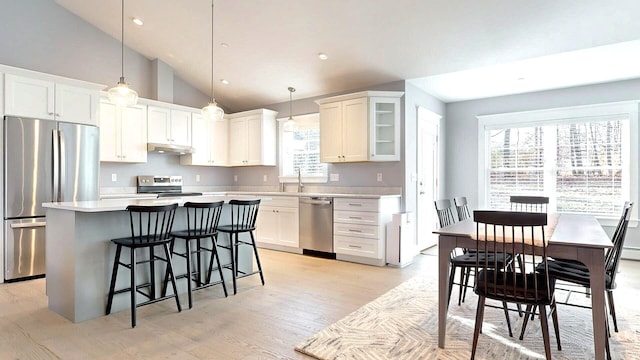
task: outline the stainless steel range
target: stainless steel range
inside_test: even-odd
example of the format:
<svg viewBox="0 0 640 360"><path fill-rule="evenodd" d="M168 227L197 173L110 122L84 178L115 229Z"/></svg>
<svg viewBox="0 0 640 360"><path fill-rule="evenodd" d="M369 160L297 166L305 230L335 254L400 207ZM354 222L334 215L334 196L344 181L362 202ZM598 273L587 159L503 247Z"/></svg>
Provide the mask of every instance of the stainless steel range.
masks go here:
<svg viewBox="0 0 640 360"><path fill-rule="evenodd" d="M198 196L203 194L198 192L183 192L182 189L183 183L182 176L165 176L143 175L137 177L137 193L156 194L160 197Z"/></svg>

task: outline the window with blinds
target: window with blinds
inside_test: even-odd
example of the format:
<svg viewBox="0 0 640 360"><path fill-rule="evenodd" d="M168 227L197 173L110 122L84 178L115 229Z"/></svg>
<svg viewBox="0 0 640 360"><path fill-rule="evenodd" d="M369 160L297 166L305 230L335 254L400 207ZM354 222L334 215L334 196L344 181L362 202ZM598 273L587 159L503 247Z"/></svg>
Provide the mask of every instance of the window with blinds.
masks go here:
<svg viewBox="0 0 640 360"><path fill-rule="evenodd" d="M280 174L281 182L292 181L297 181L298 172L299 170L306 181L326 181L327 173L327 165L320 162L320 145L319 114L310 114L307 115L293 117L297 124L297 130L292 132L286 132L282 130L282 125L284 121L279 121L280 125Z"/></svg>
<svg viewBox="0 0 640 360"><path fill-rule="evenodd" d="M488 208L506 210L510 209L509 196L514 195L548 196L550 200L548 211L555 212L591 214L604 217L618 217L623 204L637 196L637 192L631 190L631 184L637 184L637 177L631 173L632 147L637 149L637 135L631 129L631 121L637 122L637 104L628 112L611 110L614 114L601 110L590 116L577 116L563 109L564 113L504 114L481 117L482 141L484 158L485 178L481 183ZM523 116L524 120L518 121L517 116ZM583 111L579 111L576 115L582 115ZM545 115L550 115L548 120Z"/></svg>

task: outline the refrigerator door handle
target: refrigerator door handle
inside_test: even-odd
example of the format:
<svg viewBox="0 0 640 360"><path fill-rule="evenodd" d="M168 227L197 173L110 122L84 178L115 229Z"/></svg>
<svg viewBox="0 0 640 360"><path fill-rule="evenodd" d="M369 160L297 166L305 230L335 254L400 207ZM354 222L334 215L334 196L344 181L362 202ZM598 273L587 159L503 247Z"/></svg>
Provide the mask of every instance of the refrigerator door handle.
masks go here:
<svg viewBox="0 0 640 360"><path fill-rule="evenodd" d="M53 159L52 164L53 169L52 170L52 193L53 197L52 201L56 202L59 201L59 192L60 188L59 183L59 172L60 168L59 163L60 158L59 149L59 138L57 130L52 130L52 136L53 148L52 155Z"/></svg>
<svg viewBox="0 0 640 360"><path fill-rule="evenodd" d="M65 196L64 191L66 187L66 144L64 131L60 130L58 131L59 135L60 156L59 183L59 198L55 201L63 201Z"/></svg>
<svg viewBox="0 0 640 360"><path fill-rule="evenodd" d="M18 223L13 223L9 225L11 229L24 228L44 227L46 226L46 222L42 221L44 222L38 222Z"/></svg>

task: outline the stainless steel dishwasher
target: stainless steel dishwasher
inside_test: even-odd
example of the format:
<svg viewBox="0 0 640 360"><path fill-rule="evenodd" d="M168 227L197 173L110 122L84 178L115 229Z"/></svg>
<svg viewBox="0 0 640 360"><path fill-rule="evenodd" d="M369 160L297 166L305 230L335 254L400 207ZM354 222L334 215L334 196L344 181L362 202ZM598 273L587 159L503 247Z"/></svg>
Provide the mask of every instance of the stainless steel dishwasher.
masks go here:
<svg viewBox="0 0 640 360"><path fill-rule="evenodd" d="M304 254L335 258L333 247L333 198L327 197L299 197L299 242Z"/></svg>

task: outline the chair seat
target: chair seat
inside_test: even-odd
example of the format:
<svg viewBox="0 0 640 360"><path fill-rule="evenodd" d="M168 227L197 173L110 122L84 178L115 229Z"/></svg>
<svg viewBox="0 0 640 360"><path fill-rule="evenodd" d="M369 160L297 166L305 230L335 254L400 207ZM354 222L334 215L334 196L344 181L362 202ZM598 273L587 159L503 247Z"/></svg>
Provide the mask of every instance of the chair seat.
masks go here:
<svg viewBox="0 0 640 360"><path fill-rule="evenodd" d="M518 303L538 305L550 305L555 288L555 279L550 276L549 283L549 293L546 288L547 280L544 274L538 273L529 273L523 277L521 273L507 272L491 270L481 270L477 278L477 282L474 291L477 295L496 300ZM538 285L537 289L532 288L535 280ZM529 288L525 288L525 281L529 284ZM513 286L514 282L515 275L515 287ZM499 284L506 284L504 287Z"/></svg>
<svg viewBox="0 0 640 360"><path fill-rule="evenodd" d="M548 260L549 275L556 279L571 282L588 287L590 286L590 280L588 268L584 265L575 261L559 259ZM609 274L605 274L605 289L611 289L615 287Z"/></svg>
<svg viewBox="0 0 640 360"><path fill-rule="evenodd" d="M255 226L234 225L221 225L218 227L218 231L230 233L254 231L255 230Z"/></svg>
<svg viewBox="0 0 640 360"><path fill-rule="evenodd" d="M137 248L142 247L146 247L160 245L171 242L172 237L162 237L160 238L152 236L138 236L134 237L127 237L112 239L111 241L116 244L128 247L133 247Z"/></svg>
<svg viewBox="0 0 640 360"><path fill-rule="evenodd" d="M212 232L205 232L189 230L181 230L179 231L175 231L170 234L174 237L185 239L198 239L209 238L214 236L218 233L214 231Z"/></svg>
<svg viewBox="0 0 640 360"><path fill-rule="evenodd" d="M475 267L477 261L482 268L485 263L491 264L495 264L496 260L500 268L503 264L511 262L513 258L510 254L504 253L495 254L493 253L488 253L472 251L469 251L464 254L455 256L451 259L451 263L456 266L465 267Z"/></svg>

